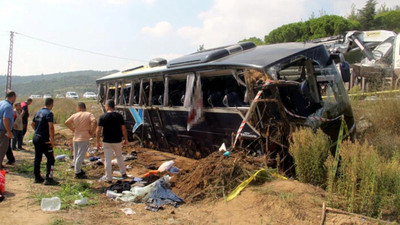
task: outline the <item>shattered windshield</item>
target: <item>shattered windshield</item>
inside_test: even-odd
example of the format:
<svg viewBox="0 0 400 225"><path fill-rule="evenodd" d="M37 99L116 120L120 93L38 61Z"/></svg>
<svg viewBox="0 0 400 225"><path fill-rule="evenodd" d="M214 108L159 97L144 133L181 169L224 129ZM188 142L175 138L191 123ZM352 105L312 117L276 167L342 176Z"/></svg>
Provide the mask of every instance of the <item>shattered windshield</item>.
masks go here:
<svg viewBox="0 0 400 225"><path fill-rule="evenodd" d="M349 102L343 82L339 72L335 65L329 57L328 52L323 48L315 48L282 60L267 69L267 73L271 75L276 80L283 81L288 83L288 85L279 87L280 96L286 110L294 115L298 118L319 117L317 118L330 119L335 118L343 113L349 105ZM312 122L317 124L308 124L314 127L321 124L314 119ZM312 121L306 120L310 123Z"/></svg>

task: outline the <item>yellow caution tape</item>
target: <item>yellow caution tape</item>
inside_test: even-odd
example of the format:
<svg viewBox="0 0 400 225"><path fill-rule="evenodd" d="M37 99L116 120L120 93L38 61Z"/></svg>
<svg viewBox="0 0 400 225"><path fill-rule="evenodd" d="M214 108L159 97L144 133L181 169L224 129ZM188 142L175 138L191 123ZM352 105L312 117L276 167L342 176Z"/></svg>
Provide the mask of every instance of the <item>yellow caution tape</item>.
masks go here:
<svg viewBox="0 0 400 225"><path fill-rule="evenodd" d="M229 201L233 199L248 185L261 171L265 171L265 169L261 169L259 170L249 178L247 179L235 188L235 190L233 190L227 198L226 201Z"/></svg>
<svg viewBox="0 0 400 225"><path fill-rule="evenodd" d="M390 90L386 91L382 91L372 92L362 93L358 93L348 94L349 97L362 96L366 96L379 95L384 94L399 93L400 91L400 90ZM322 99L326 99L328 97L326 96L322 96Z"/></svg>
<svg viewBox="0 0 400 225"><path fill-rule="evenodd" d="M271 177L272 176L279 179L287 180L288 178L284 176L281 175L281 174L274 172L275 173L271 173Z"/></svg>
<svg viewBox="0 0 400 225"><path fill-rule="evenodd" d="M343 138L343 131L345 131L348 138L349 136L349 132L348 127L346 123L343 115L342 114L341 126L339 131L337 143L335 155L334 163L333 167L332 176L335 176L336 174L339 160L340 152L340 148Z"/></svg>
<svg viewBox="0 0 400 225"><path fill-rule="evenodd" d="M380 91L376 92L362 93L358 93L348 94L349 97L358 96L367 96L374 95L385 94L396 93L400 92L400 90L392 90L388 91Z"/></svg>

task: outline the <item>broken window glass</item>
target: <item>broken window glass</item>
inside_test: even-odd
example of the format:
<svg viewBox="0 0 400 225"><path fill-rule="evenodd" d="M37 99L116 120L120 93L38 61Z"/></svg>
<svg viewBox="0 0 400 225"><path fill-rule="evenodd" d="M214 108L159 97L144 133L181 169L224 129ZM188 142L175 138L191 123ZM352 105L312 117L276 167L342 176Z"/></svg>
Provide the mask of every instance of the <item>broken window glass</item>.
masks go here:
<svg viewBox="0 0 400 225"><path fill-rule="evenodd" d="M163 105L164 93L164 82L162 81L154 81L153 83L152 100L152 104L155 105Z"/></svg>
<svg viewBox="0 0 400 225"><path fill-rule="evenodd" d="M177 79L177 80L169 78L168 87L169 106L183 106L185 95L186 83L186 79Z"/></svg>
<svg viewBox="0 0 400 225"><path fill-rule="evenodd" d="M226 74L228 75L209 76L205 75L201 77L202 88L203 96L203 105L206 107L240 107L249 105L243 101L245 100L246 87L241 84L242 79L244 79L242 75L236 77L232 74Z"/></svg>

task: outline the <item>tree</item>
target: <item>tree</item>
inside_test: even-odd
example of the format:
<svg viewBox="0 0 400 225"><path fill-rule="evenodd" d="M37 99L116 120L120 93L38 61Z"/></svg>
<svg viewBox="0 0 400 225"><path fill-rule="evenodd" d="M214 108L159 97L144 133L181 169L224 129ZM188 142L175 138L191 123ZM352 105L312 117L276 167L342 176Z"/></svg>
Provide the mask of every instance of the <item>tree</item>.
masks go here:
<svg viewBox="0 0 400 225"><path fill-rule="evenodd" d="M392 30L398 33L400 32L400 22L399 24L400 18L400 10L394 10L392 11L384 12L377 15L375 18L376 25L378 29L391 30Z"/></svg>
<svg viewBox="0 0 400 225"><path fill-rule="evenodd" d="M199 45L199 46L197 50L199 52L205 50L204 44L203 44Z"/></svg>
<svg viewBox="0 0 400 225"><path fill-rule="evenodd" d="M357 12L356 6L353 2L351 6L351 10L350 14L347 18L347 19L357 21L359 20L359 16Z"/></svg>
<svg viewBox="0 0 400 225"><path fill-rule="evenodd" d="M265 43L260 38L254 37L249 37L251 38L244 39L240 41L239 40L239 44L241 42L245 42L249 41L252 42L257 45L265 45Z"/></svg>
<svg viewBox="0 0 400 225"><path fill-rule="evenodd" d="M268 35L265 36L264 41L267 44L286 42L296 42L305 41L318 38L342 34L346 31L350 30L354 30L359 28L359 23L356 21L352 21L339 16L333 15L326 15L321 17L307 20L309 21L288 24L284 25L271 31Z"/></svg>
<svg viewBox="0 0 400 225"><path fill-rule="evenodd" d="M367 0L367 1L364 7L360 10L358 10L359 12L359 18L360 26L362 30L370 30L375 29L375 22L374 18L376 14L376 12L375 8L377 3L376 0Z"/></svg>

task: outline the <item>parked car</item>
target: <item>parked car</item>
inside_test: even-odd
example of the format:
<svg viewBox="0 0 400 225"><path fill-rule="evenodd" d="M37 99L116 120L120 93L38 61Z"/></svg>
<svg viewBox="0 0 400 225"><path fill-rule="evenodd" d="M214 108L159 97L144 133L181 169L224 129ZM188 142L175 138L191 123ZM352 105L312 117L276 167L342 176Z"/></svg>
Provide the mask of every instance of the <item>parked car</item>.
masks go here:
<svg viewBox="0 0 400 225"><path fill-rule="evenodd" d="M97 95L93 92L86 92L83 94L83 98L90 99L96 99L97 97Z"/></svg>
<svg viewBox="0 0 400 225"><path fill-rule="evenodd" d="M77 93L75 92L67 92L66 94L66 98L77 99L79 99L79 97Z"/></svg>
<svg viewBox="0 0 400 225"><path fill-rule="evenodd" d="M43 99L52 98L52 95L48 94L44 94L46 95L43 95Z"/></svg>
<svg viewBox="0 0 400 225"><path fill-rule="evenodd" d="M30 95L29 98L33 99L38 98L42 98L42 96L40 95Z"/></svg>

